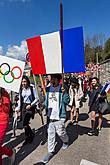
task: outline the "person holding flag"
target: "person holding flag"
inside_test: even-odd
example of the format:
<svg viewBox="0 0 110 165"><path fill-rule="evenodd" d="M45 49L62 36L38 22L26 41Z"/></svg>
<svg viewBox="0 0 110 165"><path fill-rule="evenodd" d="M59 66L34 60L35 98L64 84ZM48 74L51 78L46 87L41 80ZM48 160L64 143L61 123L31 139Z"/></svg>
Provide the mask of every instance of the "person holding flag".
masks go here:
<svg viewBox="0 0 110 165"><path fill-rule="evenodd" d="M91 81L91 88L89 92L89 114L91 111L91 129L88 133L89 136L95 135L96 132L95 131L96 118L96 114L100 115L99 116L98 126L98 130L99 134L101 132L102 122L102 117L103 119L102 115L103 115L100 111L99 105L103 102L105 101L106 94L104 93L106 92L102 92L103 90L102 86L100 85L99 80L97 77L93 77Z"/></svg>
<svg viewBox="0 0 110 165"><path fill-rule="evenodd" d="M52 74L51 77L51 83L50 87L47 87L46 90L45 107L47 111L47 115L49 118L48 135L48 154L43 158L42 162L44 163L48 163L49 160L53 157L55 150L55 141L56 133L58 134L63 142L62 150L63 149L67 149L68 147L68 141L69 139L65 129L64 123L66 118L66 106L69 102L70 100L69 96L64 88L63 89L60 83L61 75L59 74Z"/></svg>

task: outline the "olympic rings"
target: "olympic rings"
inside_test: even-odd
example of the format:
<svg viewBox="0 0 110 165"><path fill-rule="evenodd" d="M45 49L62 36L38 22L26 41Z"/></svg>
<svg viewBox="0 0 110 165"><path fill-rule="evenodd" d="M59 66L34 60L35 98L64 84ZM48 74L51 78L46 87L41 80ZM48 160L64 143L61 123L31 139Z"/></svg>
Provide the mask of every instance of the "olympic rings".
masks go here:
<svg viewBox="0 0 110 165"><path fill-rule="evenodd" d="M22 71L20 67L18 66L14 66L11 71L11 76L15 79L19 79L21 77L22 73ZM17 68L20 70L20 75L17 77L14 76L13 71L16 67Z"/></svg>
<svg viewBox="0 0 110 165"><path fill-rule="evenodd" d="M7 74L5 71L6 75L9 74L10 70L10 67L8 63L2 63L0 66L0 72L3 76L5 74L1 71L1 67L4 65L7 65L8 67L8 69Z"/></svg>
<svg viewBox="0 0 110 165"><path fill-rule="evenodd" d="M7 70L3 76L5 82L8 83L12 83L14 80L13 76L11 81L7 81L6 78L6 76L8 71ZM11 70L11 76L13 74L14 75Z"/></svg>
<svg viewBox="0 0 110 165"><path fill-rule="evenodd" d="M13 79L19 79L22 75L22 71L20 67L18 66L16 66L12 67L12 70L9 64L7 63L2 63L0 66L0 77L1 79L3 74L3 78L6 83L11 83L15 80ZM19 74L16 78L14 72L15 69L18 69L20 73ZM12 79L8 81L6 77L10 72L12 74L10 74L12 78ZM8 66L8 70L4 72L2 70L3 64L6 68L7 65ZM5 66L5 65L6 65L6 66Z"/></svg>

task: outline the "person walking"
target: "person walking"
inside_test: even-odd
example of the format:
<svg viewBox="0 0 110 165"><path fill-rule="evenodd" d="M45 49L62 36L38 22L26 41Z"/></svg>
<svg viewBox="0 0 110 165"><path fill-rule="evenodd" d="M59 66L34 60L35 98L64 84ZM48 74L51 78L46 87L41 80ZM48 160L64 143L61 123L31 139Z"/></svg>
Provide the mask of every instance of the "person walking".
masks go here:
<svg viewBox="0 0 110 165"><path fill-rule="evenodd" d="M48 134L48 154L44 157L42 161L43 163L47 163L52 157L54 155L55 149L55 143L56 133L58 134L63 142L63 146L62 147L63 149L67 149L68 147L68 141L69 139L65 129L64 123L66 118L66 106L69 102L69 96L64 89L65 88L62 88L60 83L61 75L59 74L54 74L52 75L51 76L51 86L46 89L46 93L45 106L47 110L47 116L49 117Z"/></svg>
<svg viewBox="0 0 110 165"><path fill-rule="evenodd" d="M82 97L83 97L83 93L81 89L77 79L73 78L75 79L71 80L71 83L69 91L70 99L70 101L68 105L68 109L69 107L71 112L70 113L70 117L71 123L76 122L74 123L78 123L79 115L80 102ZM73 118L74 120L74 114L76 111L76 117L74 122Z"/></svg>
<svg viewBox="0 0 110 165"><path fill-rule="evenodd" d="M18 105L15 110L17 111L21 111L21 113L22 117L21 115L23 121L23 125L25 132L25 142L22 144L25 145L29 143L32 143L34 136L34 134L30 126L29 125L30 120L31 118L34 119L36 104L37 103L39 102L38 95L37 97L36 92L35 88L34 88L30 85L30 81L28 77L24 75L22 79L21 86L20 90L19 97Z"/></svg>
<svg viewBox="0 0 110 165"><path fill-rule="evenodd" d="M91 81L91 88L89 92L89 105L88 103L89 107L89 113L91 113L91 129L88 133L88 135L93 136L91 135L95 135L96 132L95 131L96 118L96 114L100 115L99 116L98 125L98 130L99 134L101 132L102 122L102 114L99 109L99 103L103 102L105 98L105 96L104 92L102 96L101 91L102 87L99 83L99 79L97 77L93 77Z"/></svg>
<svg viewBox="0 0 110 165"><path fill-rule="evenodd" d="M9 158L9 165L12 165L14 163L15 159L16 150L15 149L11 149L5 146L1 146L3 145L3 142L5 137L9 122L9 118L10 104L10 98L8 93L5 89L0 87L0 165L2 165L2 155L7 155Z"/></svg>

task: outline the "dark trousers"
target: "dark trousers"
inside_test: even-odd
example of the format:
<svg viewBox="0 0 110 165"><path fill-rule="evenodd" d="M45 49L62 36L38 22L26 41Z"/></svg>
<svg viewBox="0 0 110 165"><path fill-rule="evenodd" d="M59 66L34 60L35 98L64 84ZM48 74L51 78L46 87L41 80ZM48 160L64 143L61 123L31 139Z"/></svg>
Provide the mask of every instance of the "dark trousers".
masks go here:
<svg viewBox="0 0 110 165"><path fill-rule="evenodd" d="M25 135L26 139L28 139L32 138L33 134L33 130L32 132L30 125L29 127L30 118L31 119L33 115L33 109L31 108L30 110L26 110L26 106L29 104L23 104L22 113L23 122L23 126L25 131Z"/></svg>

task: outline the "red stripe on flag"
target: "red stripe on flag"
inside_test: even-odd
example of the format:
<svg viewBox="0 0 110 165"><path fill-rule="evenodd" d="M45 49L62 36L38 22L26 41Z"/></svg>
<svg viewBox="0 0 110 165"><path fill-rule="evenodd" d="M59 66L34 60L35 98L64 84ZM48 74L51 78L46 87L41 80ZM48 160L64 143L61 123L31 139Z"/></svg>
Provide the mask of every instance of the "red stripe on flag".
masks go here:
<svg viewBox="0 0 110 165"><path fill-rule="evenodd" d="M110 87L109 90L108 89L107 93L110 94Z"/></svg>
<svg viewBox="0 0 110 165"><path fill-rule="evenodd" d="M27 43L29 52L30 58L32 69L33 74L46 74L46 69L44 60L44 56L42 46L41 40L40 36L37 37L25 40L27 41Z"/></svg>

